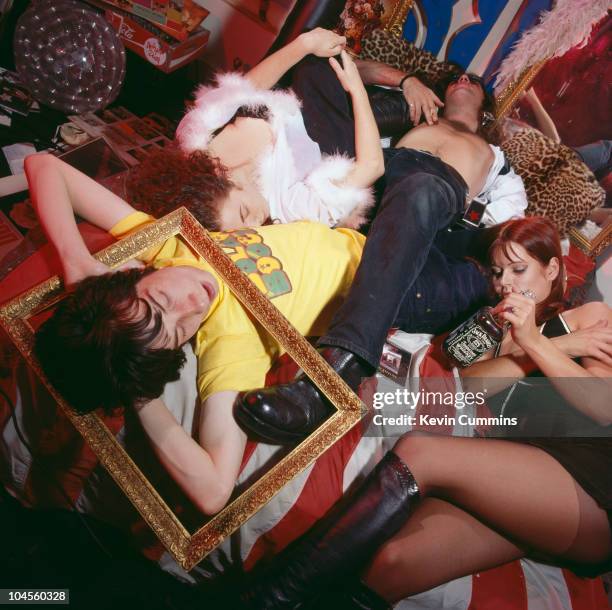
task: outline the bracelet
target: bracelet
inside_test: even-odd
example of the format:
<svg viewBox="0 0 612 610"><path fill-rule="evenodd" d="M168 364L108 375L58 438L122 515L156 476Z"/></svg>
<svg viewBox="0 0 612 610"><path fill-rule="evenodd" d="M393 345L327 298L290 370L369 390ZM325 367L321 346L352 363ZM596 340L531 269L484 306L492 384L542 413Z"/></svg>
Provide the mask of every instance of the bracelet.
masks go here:
<svg viewBox="0 0 612 610"><path fill-rule="evenodd" d="M413 75L410 74L406 74L400 81L398 85L398 88L402 89L402 87L405 81Z"/></svg>

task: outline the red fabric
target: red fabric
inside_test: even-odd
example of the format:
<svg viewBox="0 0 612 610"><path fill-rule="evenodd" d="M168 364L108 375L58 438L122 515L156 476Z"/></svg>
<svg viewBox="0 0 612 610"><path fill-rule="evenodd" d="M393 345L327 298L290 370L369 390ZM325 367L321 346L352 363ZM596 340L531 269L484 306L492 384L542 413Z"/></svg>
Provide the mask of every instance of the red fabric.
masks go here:
<svg viewBox="0 0 612 610"><path fill-rule="evenodd" d="M519 560L473 575L472 595L468 610L522 610L528 607L524 574Z"/></svg>
<svg viewBox="0 0 612 610"><path fill-rule="evenodd" d="M1 301L3 302L21 293L51 277L60 273L61 269L57 255L51 245L45 245L29 257L1 281L2 293ZM111 235L104 231L87 223L80 223L78 226L86 244L92 252L96 252L116 241Z"/></svg>
<svg viewBox="0 0 612 610"><path fill-rule="evenodd" d="M264 556L278 553L293 540L303 534L334 505L342 495L344 470L361 437L361 429L358 425L350 431L316 461L303 489L288 513L269 531L261 536L245 560L245 569L250 570Z"/></svg>
<svg viewBox="0 0 612 610"><path fill-rule="evenodd" d="M566 296L568 296L570 291L585 284L586 278L595 268L595 261L585 253L573 244L570 244L569 256L564 256L564 263L566 268L567 280Z"/></svg>
<svg viewBox="0 0 612 610"><path fill-rule="evenodd" d="M562 142L570 146L578 146L602 139L612 139L612 124L610 120L611 94L612 89L608 86L610 66L610 49L612 49L612 17L608 16L602 20L592 32L589 43L583 48L572 48L561 57L548 60L535 79L535 87L537 94L556 125ZM537 123L528 119L532 125ZM521 113L527 110L521 107Z"/></svg>
<svg viewBox="0 0 612 610"><path fill-rule="evenodd" d="M563 570L563 575L566 582L572 605L572 610L610 610L606 593L604 589L603 582L600 578L593 579L581 578L577 576L569 570Z"/></svg>

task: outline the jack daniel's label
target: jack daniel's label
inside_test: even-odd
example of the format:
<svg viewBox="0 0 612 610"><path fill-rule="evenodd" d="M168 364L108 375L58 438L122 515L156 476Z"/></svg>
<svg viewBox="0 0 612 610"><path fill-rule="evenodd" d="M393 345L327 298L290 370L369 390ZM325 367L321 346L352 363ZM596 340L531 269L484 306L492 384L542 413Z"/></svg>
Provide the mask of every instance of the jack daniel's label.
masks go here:
<svg viewBox="0 0 612 610"><path fill-rule="evenodd" d="M480 310L472 316L453 331L449 335L444 342L443 348L446 353L458 366L465 367L470 365L485 353L497 346L503 335L503 330L493 321L493 328L488 317L492 318L487 311Z"/></svg>

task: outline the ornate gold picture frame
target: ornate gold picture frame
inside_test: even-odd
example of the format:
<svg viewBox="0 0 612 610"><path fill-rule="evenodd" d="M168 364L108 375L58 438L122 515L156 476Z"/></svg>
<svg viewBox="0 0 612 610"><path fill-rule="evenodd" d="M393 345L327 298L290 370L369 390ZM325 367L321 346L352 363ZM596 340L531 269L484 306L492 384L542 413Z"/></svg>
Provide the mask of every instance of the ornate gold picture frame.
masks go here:
<svg viewBox="0 0 612 610"><path fill-rule="evenodd" d="M60 279L56 276L11 300L0 308L0 322L70 420L85 439L100 461L170 553L185 570L189 570L268 502L284 485L301 472L359 421L365 412L364 405L310 344L232 262L207 232L185 208L181 208L97 253L96 258L111 267L119 266L172 236L179 236L214 268L241 302L311 378L337 408L337 412L251 486L193 534L189 532L97 414L78 415L53 388L45 377L32 353L34 329L29 321L33 316L60 300L63 292Z"/></svg>
<svg viewBox="0 0 612 610"><path fill-rule="evenodd" d="M605 250L612 242L612 223L600 229L600 230L594 237L590 238L581 230L581 227L572 227L568 233L570 240L578 247L591 257L595 258Z"/></svg>

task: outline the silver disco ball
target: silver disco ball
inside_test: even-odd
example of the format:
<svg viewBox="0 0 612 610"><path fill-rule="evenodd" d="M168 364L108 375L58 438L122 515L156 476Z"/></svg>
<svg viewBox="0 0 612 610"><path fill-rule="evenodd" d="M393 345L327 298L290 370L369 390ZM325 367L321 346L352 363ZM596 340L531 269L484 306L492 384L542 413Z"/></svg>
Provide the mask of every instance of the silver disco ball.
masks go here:
<svg viewBox="0 0 612 610"><path fill-rule="evenodd" d="M35 2L19 19L16 26L14 46L16 67L21 79L39 102L64 112L79 114L103 108L115 99L119 92L125 73L125 51L121 41L109 23L98 13L73 0L46 1Z"/></svg>

